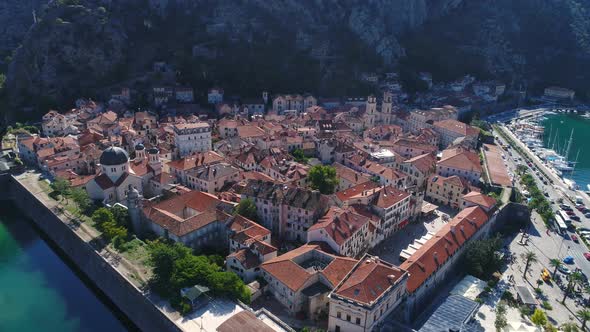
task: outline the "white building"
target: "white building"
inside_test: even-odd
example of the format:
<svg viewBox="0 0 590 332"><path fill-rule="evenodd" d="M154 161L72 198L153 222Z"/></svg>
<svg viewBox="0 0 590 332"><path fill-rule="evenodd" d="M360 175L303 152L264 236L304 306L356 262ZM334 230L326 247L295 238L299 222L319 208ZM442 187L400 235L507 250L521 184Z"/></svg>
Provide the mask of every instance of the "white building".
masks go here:
<svg viewBox="0 0 590 332"><path fill-rule="evenodd" d="M74 124L76 123L75 116L64 115L52 110L50 111L42 117L42 130L44 135L49 136L64 136L72 134L78 134L79 132L78 128Z"/></svg>
<svg viewBox="0 0 590 332"><path fill-rule="evenodd" d="M130 190L135 189L142 193L143 189L142 177L136 175L131 171L129 158L126 151L117 147L110 147L102 152L100 159L100 174L86 184L86 189L91 199L100 201L106 203L125 202L125 201Z"/></svg>
<svg viewBox="0 0 590 332"><path fill-rule="evenodd" d="M224 93L223 89L217 88L210 88L208 92L208 103L211 104L218 104L222 102L223 102Z"/></svg>
<svg viewBox="0 0 590 332"><path fill-rule="evenodd" d="M271 245L271 232L267 229L248 219L240 215L236 215L228 226L230 232L229 239L229 249L230 253L226 258L226 262L227 270L237 274L247 283L251 282L260 275L260 264L269 260L277 256L277 248Z"/></svg>
<svg viewBox="0 0 590 332"><path fill-rule="evenodd" d="M272 102L273 107L273 111L277 114L283 114L285 111L292 110L296 111L298 113L302 113L308 108L317 105L317 99L311 95L301 95L298 94L294 95L279 95L275 96Z"/></svg>
<svg viewBox="0 0 590 332"><path fill-rule="evenodd" d="M208 123L204 122L200 122L196 123L191 123L175 124L173 128L174 132L174 141L180 157L183 157L198 152L203 152L211 150L212 144L211 133L211 129Z"/></svg>
<svg viewBox="0 0 590 332"><path fill-rule="evenodd" d="M373 256L365 255L352 269L333 291L329 294L329 311L328 332L371 332L391 313L399 306L406 294L406 284L408 277L408 272Z"/></svg>

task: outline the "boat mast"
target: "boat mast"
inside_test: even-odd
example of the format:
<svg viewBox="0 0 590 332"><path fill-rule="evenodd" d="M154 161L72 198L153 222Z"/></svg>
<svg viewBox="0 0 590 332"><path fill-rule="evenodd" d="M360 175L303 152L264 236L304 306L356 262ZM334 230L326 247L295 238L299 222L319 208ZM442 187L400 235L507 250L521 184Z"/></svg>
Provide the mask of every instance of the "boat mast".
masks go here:
<svg viewBox="0 0 590 332"><path fill-rule="evenodd" d="M574 130L573 127L570 136L570 138L568 142L567 147L565 154L565 158L567 162L569 154L570 151L573 138L573 134Z"/></svg>
<svg viewBox="0 0 590 332"><path fill-rule="evenodd" d="M576 164L577 164L580 151L580 149L578 149L578 150L575 161L573 165L572 174L572 176L575 170L576 166Z"/></svg>
<svg viewBox="0 0 590 332"><path fill-rule="evenodd" d="M557 127L555 136L552 147L550 148L556 151L555 148L556 141L558 144L557 140L558 136L558 129Z"/></svg>
<svg viewBox="0 0 590 332"><path fill-rule="evenodd" d="M550 126L550 129L548 137L547 147L550 147L551 146L550 142L551 144L551 139L552 127L552 123Z"/></svg>

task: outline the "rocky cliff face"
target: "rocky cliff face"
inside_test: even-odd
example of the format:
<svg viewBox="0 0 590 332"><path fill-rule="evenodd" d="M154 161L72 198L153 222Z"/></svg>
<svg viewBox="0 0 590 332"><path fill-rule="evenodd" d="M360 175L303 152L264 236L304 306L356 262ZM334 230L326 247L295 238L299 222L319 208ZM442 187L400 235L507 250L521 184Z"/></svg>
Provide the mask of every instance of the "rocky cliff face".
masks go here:
<svg viewBox="0 0 590 332"><path fill-rule="evenodd" d="M47 2L40 0L33 0L29 1L19 0L4 0L0 2L0 52L9 52L16 47L20 43L27 31L33 25L33 13L38 12L41 4Z"/></svg>
<svg viewBox="0 0 590 332"><path fill-rule="evenodd" d="M212 84L220 84L243 95L255 95L262 89L277 91L309 91L322 94L364 93L354 82L359 73L398 64L413 66L413 70L429 70L435 72L435 78L451 78L466 71L517 82L529 76L558 85L563 82L562 67L572 68L586 61L590 47L590 0L484 0L478 1L446 0L174 0L64 0L51 3L39 22L27 33L9 68L7 86L13 100L19 102L42 99L59 101L82 95L92 96L92 91L146 71L154 60L170 61L180 70L180 81L203 90ZM588 74L578 72L578 80L583 81ZM558 60L565 56L568 63L558 65ZM8 0L14 6L19 6L16 0Z"/></svg>

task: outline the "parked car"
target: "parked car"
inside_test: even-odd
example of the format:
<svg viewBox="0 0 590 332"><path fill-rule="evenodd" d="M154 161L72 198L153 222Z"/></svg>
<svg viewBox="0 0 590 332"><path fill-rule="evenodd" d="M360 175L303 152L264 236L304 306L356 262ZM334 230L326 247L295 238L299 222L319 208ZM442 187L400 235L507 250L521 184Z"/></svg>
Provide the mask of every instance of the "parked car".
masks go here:
<svg viewBox="0 0 590 332"><path fill-rule="evenodd" d="M583 254L586 259L590 261L590 252L587 252Z"/></svg>
<svg viewBox="0 0 590 332"><path fill-rule="evenodd" d="M571 270L568 268L562 265L559 265L557 269L562 273L567 275L571 274Z"/></svg>
<svg viewBox="0 0 590 332"><path fill-rule="evenodd" d="M579 243L579 238L576 236L578 235L572 234L570 237L572 241L575 241L573 242Z"/></svg>
<svg viewBox="0 0 590 332"><path fill-rule="evenodd" d="M590 212L587 212L583 215L587 218L590 218Z"/></svg>
<svg viewBox="0 0 590 332"><path fill-rule="evenodd" d="M565 204L560 204L560 206L559 204L560 208L566 211L571 211L572 209L569 205Z"/></svg>
<svg viewBox="0 0 590 332"><path fill-rule="evenodd" d="M572 211L570 209L569 211L565 211L567 215L571 217L572 216L576 214Z"/></svg>
<svg viewBox="0 0 590 332"><path fill-rule="evenodd" d="M580 217L576 215L572 215L571 217L570 215L570 219L577 221L580 221Z"/></svg>
<svg viewBox="0 0 590 332"><path fill-rule="evenodd" d="M564 263L569 264L573 264L574 262L574 257L572 256L566 256L563 260Z"/></svg>

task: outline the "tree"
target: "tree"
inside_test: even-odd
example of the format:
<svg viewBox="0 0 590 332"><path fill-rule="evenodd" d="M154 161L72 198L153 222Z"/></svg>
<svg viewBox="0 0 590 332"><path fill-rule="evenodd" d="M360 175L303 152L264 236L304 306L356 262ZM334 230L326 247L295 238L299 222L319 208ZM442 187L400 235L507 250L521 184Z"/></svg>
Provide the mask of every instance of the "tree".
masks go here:
<svg viewBox="0 0 590 332"><path fill-rule="evenodd" d="M91 218L95 224L99 227L104 223L109 222L114 222L114 217L112 213L109 209L103 207L98 209L92 214Z"/></svg>
<svg viewBox="0 0 590 332"><path fill-rule="evenodd" d="M553 258L555 259L551 259L549 263L550 265L550 266L554 267L553 276L552 276L554 279L557 272L559 267L563 265L562 261L559 259Z"/></svg>
<svg viewBox="0 0 590 332"><path fill-rule="evenodd" d="M85 189L81 188L72 188L70 192L70 195L72 199L77 205L81 213L85 213L83 214L89 213L92 207L92 201L88 195Z"/></svg>
<svg viewBox="0 0 590 332"><path fill-rule="evenodd" d="M544 326L547 324L548 320L546 315L545 312L540 309L537 308L531 316L530 318L533 323L538 326Z"/></svg>
<svg viewBox="0 0 590 332"><path fill-rule="evenodd" d="M564 303L566 299L570 294L572 292L574 287L579 284L583 281L583 277L579 271L574 272L568 276L568 284L564 293L564 297L561 302Z"/></svg>
<svg viewBox="0 0 590 332"><path fill-rule="evenodd" d="M526 262L524 271L523 275L526 280L527 276L528 275L526 275L531 264L538 261L537 256L534 252L528 251L525 253L521 254L521 258Z"/></svg>
<svg viewBox="0 0 590 332"><path fill-rule="evenodd" d="M561 325L560 327L563 332L578 332L580 331L578 327L575 323L571 322L569 322Z"/></svg>
<svg viewBox="0 0 590 332"><path fill-rule="evenodd" d="M488 239L475 241L469 244L466 250L466 255L463 256L464 263L463 266L468 274L484 279L488 279L490 275L500 267L501 262L499 257L494 253L502 246L499 237L495 237Z"/></svg>
<svg viewBox="0 0 590 332"><path fill-rule="evenodd" d="M558 329L550 323L548 322L544 327L544 332L558 332Z"/></svg>
<svg viewBox="0 0 590 332"><path fill-rule="evenodd" d="M130 223L130 219L129 214L127 209L119 205L114 205L110 210L113 215L115 221L119 226L128 227Z"/></svg>
<svg viewBox="0 0 590 332"><path fill-rule="evenodd" d="M70 184L67 180L58 177L52 182L50 186L53 191L57 194L61 196L61 199L66 198L66 203L67 201L67 196L69 195L71 188Z"/></svg>
<svg viewBox="0 0 590 332"><path fill-rule="evenodd" d="M306 163L308 160L308 159L304 154L303 150L298 148L298 149L293 150L292 155L295 159L295 161L302 163Z"/></svg>
<svg viewBox="0 0 590 332"><path fill-rule="evenodd" d="M576 316L581 320L582 320L582 330L585 330L586 328L587 321L590 320L590 310L588 309L581 309L583 310L579 310L576 312Z"/></svg>
<svg viewBox="0 0 590 332"><path fill-rule="evenodd" d="M150 282L155 292L165 297L169 298L175 295L174 288L170 281L174 272L175 262L191 254L191 250L183 245L176 243L171 245L161 240L157 240L148 243L149 262L153 267L153 276Z"/></svg>
<svg viewBox="0 0 590 332"><path fill-rule="evenodd" d="M254 202L250 199L242 199L235 208L234 211L234 215L241 215L251 220L256 221L257 219L257 208Z"/></svg>
<svg viewBox="0 0 590 332"><path fill-rule="evenodd" d="M316 165L311 168L308 174L308 177L311 183L311 188L318 190L323 194L332 194L339 182L337 177L336 170L333 166Z"/></svg>
<svg viewBox="0 0 590 332"><path fill-rule="evenodd" d="M496 318L494 324L495 327L497 332L500 332L503 328L507 326L507 321L506 314L507 310L506 305L504 301L499 301L499 302L496 308Z"/></svg>

